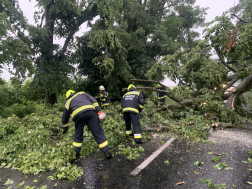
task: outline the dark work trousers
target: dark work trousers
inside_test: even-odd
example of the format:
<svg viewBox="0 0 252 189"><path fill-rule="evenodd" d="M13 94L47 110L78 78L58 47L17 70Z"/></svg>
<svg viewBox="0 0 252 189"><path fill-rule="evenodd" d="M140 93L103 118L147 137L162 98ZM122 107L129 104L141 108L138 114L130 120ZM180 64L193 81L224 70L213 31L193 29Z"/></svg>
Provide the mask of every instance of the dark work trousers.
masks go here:
<svg viewBox="0 0 252 189"><path fill-rule="evenodd" d="M75 128L74 141L73 145L75 146L75 150L76 152L80 152L81 148L81 145L83 141L83 130L85 125L87 124L93 135L99 147L102 152L105 152L109 150L109 147L106 136L104 134L97 115L96 111L94 111L90 110L92 111L87 111L82 113L76 117L74 121L75 123Z"/></svg>
<svg viewBox="0 0 252 189"><path fill-rule="evenodd" d="M141 126L139 120L139 115L138 113L128 112L124 112L124 115L123 115L126 125L126 132L131 130L131 121L133 125L134 136L134 140L137 141L142 141L141 136Z"/></svg>

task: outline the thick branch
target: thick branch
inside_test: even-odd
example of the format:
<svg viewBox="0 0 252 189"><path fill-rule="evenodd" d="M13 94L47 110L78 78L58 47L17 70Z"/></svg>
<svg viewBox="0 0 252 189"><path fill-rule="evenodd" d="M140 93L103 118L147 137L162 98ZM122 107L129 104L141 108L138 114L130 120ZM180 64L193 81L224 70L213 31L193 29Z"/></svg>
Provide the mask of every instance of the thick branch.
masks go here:
<svg viewBox="0 0 252 189"><path fill-rule="evenodd" d="M228 76L227 79L228 82L232 81L234 78L240 75L239 73L235 73L235 74Z"/></svg>
<svg viewBox="0 0 252 189"><path fill-rule="evenodd" d="M97 7L96 5L92 5L88 6L85 10L81 12L81 15L78 20L76 26L72 28L72 29L69 33L66 39L63 47L60 53L62 56L66 51L69 43L73 37L74 34L78 31L80 26L85 22L89 20L92 20L94 17L98 15L98 12L96 11ZM93 6L91 10L90 7L90 6Z"/></svg>
<svg viewBox="0 0 252 189"><path fill-rule="evenodd" d="M234 109L234 102L237 96L243 93L252 88L252 75L249 75L249 76L242 80L240 84L237 86L236 91L236 92L231 93L230 96L227 101L225 105L226 107Z"/></svg>
<svg viewBox="0 0 252 189"><path fill-rule="evenodd" d="M220 123L213 123L212 126L214 128L230 128L234 127L232 123L218 122Z"/></svg>
<svg viewBox="0 0 252 189"><path fill-rule="evenodd" d="M155 112L155 111L159 112L160 111L164 111L168 109L175 108L180 108L185 106L189 106L194 104L195 99L184 99L183 101L178 103L179 102L169 104L161 107L161 108L154 109L156 110L150 113L151 114Z"/></svg>
<svg viewBox="0 0 252 189"><path fill-rule="evenodd" d="M44 15L43 13L41 21L40 28L42 28L42 26L44 19Z"/></svg>
<svg viewBox="0 0 252 189"><path fill-rule="evenodd" d="M232 86L240 79L239 76L240 75L236 75L227 85L224 89L225 91Z"/></svg>
<svg viewBox="0 0 252 189"><path fill-rule="evenodd" d="M232 67L225 62L223 61L220 62L229 69L229 70L234 72L238 72L238 70L237 69Z"/></svg>
<svg viewBox="0 0 252 189"><path fill-rule="evenodd" d="M172 91L167 91L161 90L157 88L151 87L136 87L136 89L141 89L150 90L166 94L168 97L177 102L180 102L184 99L176 97L173 93ZM122 90L124 91L128 89L124 88Z"/></svg>
<svg viewBox="0 0 252 189"><path fill-rule="evenodd" d="M243 20L236 15L234 14L232 14L230 15L236 17L239 21L240 22L247 24L251 24L250 23Z"/></svg>
<svg viewBox="0 0 252 189"><path fill-rule="evenodd" d="M171 91L171 89L165 85L164 85L161 83L157 81L153 80L149 80L137 79L130 79L131 81L135 81L148 82L155 83L160 85L168 89L168 91Z"/></svg>

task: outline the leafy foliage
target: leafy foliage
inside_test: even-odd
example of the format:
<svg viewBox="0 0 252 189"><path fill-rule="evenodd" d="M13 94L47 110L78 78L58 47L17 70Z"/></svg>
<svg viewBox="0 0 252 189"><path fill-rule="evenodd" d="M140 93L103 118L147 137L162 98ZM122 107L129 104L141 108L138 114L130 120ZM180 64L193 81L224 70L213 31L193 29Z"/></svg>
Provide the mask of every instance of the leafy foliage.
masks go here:
<svg viewBox="0 0 252 189"><path fill-rule="evenodd" d="M223 162L223 163L215 165L214 168L218 170L225 169L225 170L234 169L230 167L229 167L227 163L225 162Z"/></svg>
<svg viewBox="0 0 252 189"><path fill-rule="evenodd" d="M212 159L213 162L217 162L221 160L221 158L222 157L218 156L215 155Z"/></svg>
<svg viewBox="0 0 252 189"><path fill-rule="evenodd" d="M228 187L224 184L218 184L220 185L214 184L212 179L207 179L209 180L205 179L201 179L201 182L205 184L206 183L207 184L209 188L220 189L224 189Z"/></svg>
<svg viewBox="0 0 252 189"><path fill-rule="evenodd" d="M1 167L11 167L26 174L37 174L49 170L57 170L54 175L50 176L49 179L64 178L74 180L82 174L82 170L79 168L68 163L75 157L74 148L72 144L72 140L74 131L73 122L69 123L70 130L63 135L58 126L61 125L61 119L62 111L58 112L64 104L64 99L62 103L49 107L38 104L37 103L35 112L25 116L24 118L19 118L14 116L6 119L0 119L0 163ZM120 103L113 103L105 112L109 115L103 125L103 129L108 139L109 146L119 154L125 155L127 158L132 160L137 158L145 150L140 146L135 146L133 138L131 139L125 139L125 124L123 119L119 116L121 108ZM171 131L186 138L199 140L207 136L205 124L202 124L202 119L196 116L196 121L198 125L194 127L186 127L184 124L190 120L195 120L190 114L187 118L181 120L180 125L174 125ZM143 112L143 119L140 119L141 125L145 125L152 127L157 123L167 123L170 114L154 113L150 118L148 112L153 110L155 106L152 101L148 101ZM84 131L84 144L81 151L82 156L88 156L94 152L99 151L91 132L85 126ZM142 138L147 140L150 136L148 132L142 132ZM127 143L133 143L129 147Z"/></svg>
<svg viewBox="0 0 252 189"><path fill-rule="evenodd" d="M78 169L76 165L72 165L69 163L68 162L66 167L60 167L57 172L54 173L53 176L48 176L48 179L51 180L55 180L56 178L61 179L70 179L68 180L73 181L75 180L82 175L83 175L83 169L80 167L79 166Z"/></svg>
<svg viewBox="0 0 252 189"><path fill-rule="evenodd" d="M125 145L121 144L122 145L118 145L118 150L120 151L116 153L120 154L127 155L127 159L128 159L132 160L137 158L141 155L138 153L144 152L144 148L141 146L134 148L129 147L131 146L126 147Z"/></svg>
<svg viewBox="0 0 252 189"><path fill-rule="evenodd" d="M193 39L199 35L191 29L194 27L200 26L204 20L205 9L199 7L194 5L194 1L178 1L174 4L167 0L160 2L151 0L144 3L137 1L117 0L115 1L96 1L100 17L92 26L90 32L81 37L78 43L78 49L73 57L79 57L77 61L79 63L80 73L87 74L91 88L96 88L97 85L104 85L109 92L112 99L118 99L122 94L120 89L127 86L132 78L146 78L145 74L162 55L171 54L182 47L195 46ZM159 73L158 81L163 80L164 76Z"/></svg>

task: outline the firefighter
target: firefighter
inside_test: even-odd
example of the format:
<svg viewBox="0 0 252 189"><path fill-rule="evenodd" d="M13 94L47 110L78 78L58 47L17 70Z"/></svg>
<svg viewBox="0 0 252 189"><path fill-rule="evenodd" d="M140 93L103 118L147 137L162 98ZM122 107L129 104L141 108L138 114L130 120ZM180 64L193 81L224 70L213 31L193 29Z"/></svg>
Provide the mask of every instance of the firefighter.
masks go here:
<svg viewBox="0 0 252 189"><path fill-rule="evenodd" d="M102 109L107 109L107 108L110 103L109 95L106 91L104 87L104 86L101 85L99 88L100 92L100 96L99 96L101 100L101 105Z"/></svg>
<svg viewBox="0 0 252 189"><path fill-rule="evenodd" d="M111 153L109 151L109 147L106 136L104 134L102 129L100 125L99 118L103 117L104 119L104 114L101 110L95 98L94 98L89 94L84 92L80 92L76 93L72 90L68 90L66 94L67 99L62 117L63 130L63 134L67 132L68 130L67 124L71 115L73 120L75 123L75 130L73 142L73 146L75 146L76 159L80 159L80 153L83 140L83 129L86 124L91 131L101 151L105 153L105 157L108 159L112 157Z"/></svg>
<svg viewBox="0 0 252 189"><path fill-rule="evenodd" d="M162 105L166 104L165 103L166 97L167 97L165 93L159 92L157 92L157 98L159 102L159 106ZM161 85L159 84L156 86L161 87ZM164 88L160 88L160 90L164 90Z"/></svg>
<svg viewBox="0 0 252 189"><path fill-rule="evenodd" d="M126 127L126 137L133 136L131 129L131 121L133 125L134 136L134 139L137 144L141 144L145 142L141 139L141 128L139 120L139 114L142 110L144 106L144 98L142 94L140 92L136 91L136 87L132 84L128 86L128 91L123 97L121 101L121 105L123 110L123 117L125 121Z"/></svg>

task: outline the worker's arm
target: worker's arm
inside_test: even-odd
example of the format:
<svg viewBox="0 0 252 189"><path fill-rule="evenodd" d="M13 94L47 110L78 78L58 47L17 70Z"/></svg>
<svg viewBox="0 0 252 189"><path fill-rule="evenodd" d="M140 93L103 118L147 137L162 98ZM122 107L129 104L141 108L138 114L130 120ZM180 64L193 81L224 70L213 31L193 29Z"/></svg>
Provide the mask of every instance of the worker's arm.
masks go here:
<svg viewBox="0 0 252 189"><path fill-rule="evenodd" d="M95 108L97 112L101 111L101 109L96 99L89 94L87 93L85 93L86 96L91 102Z"/></svg>
<svg viewBox="0 0 252 189"><path fill-rule="evenodd" d="M107 92L105 92L104 97L104 101L105 101L109 100L109 97Z"/></svg>
<svg viewBox="0 0 252 189"><path fill-rule="evenodd" d="M68 123L70 116L70 111L65 108L64 107L64 111L62 117L62 124L64 125Z"/></svg>
<svg viewBox="0 0 252 189"><path fill-rule="evenodd" d="M141 92L138 99L139 103L139 112L141 112L144 107L144 97Z"/></svg>

